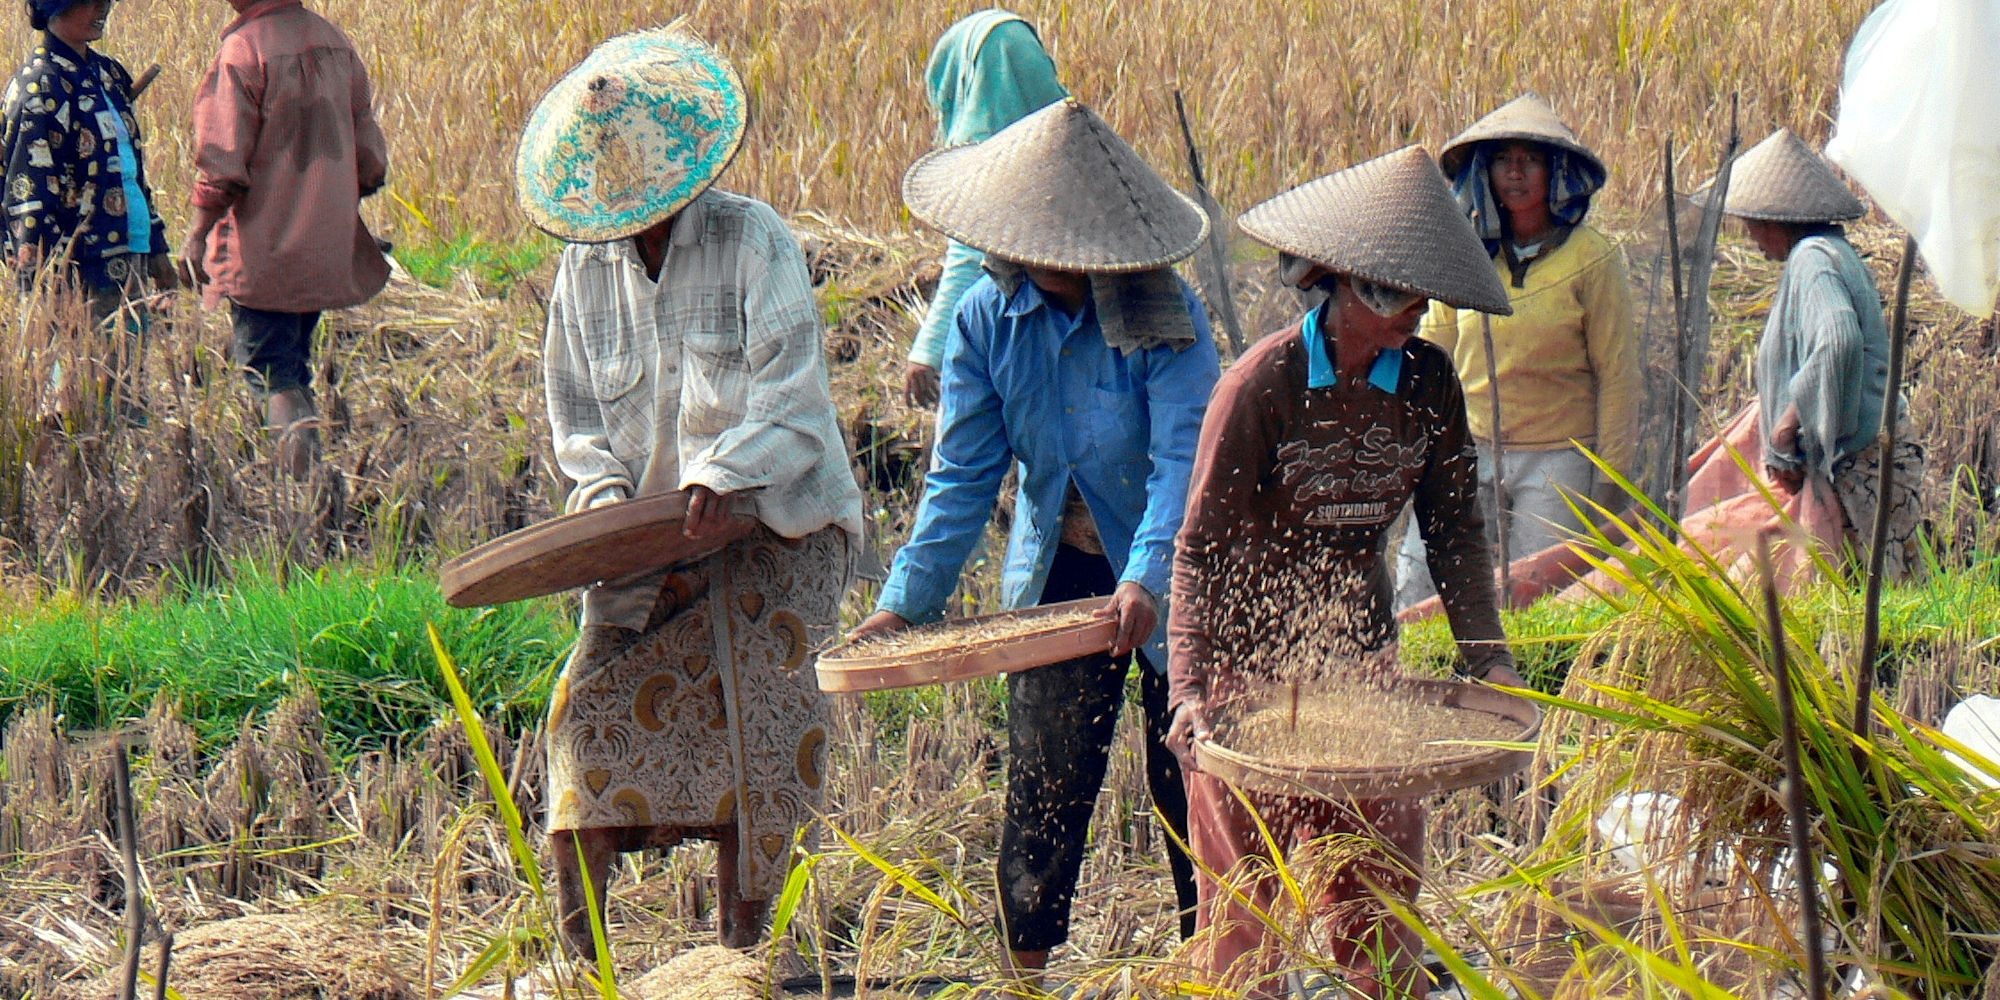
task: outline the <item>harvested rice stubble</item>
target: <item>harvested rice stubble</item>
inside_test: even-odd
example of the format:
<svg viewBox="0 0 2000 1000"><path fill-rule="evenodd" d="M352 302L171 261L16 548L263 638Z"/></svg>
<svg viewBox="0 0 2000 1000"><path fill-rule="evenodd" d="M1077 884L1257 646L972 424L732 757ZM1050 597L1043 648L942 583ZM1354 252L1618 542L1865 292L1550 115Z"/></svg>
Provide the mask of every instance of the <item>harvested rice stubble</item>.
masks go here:
<svg viewBox="0 0 2000 1000"><path fill-rule="evenodd" d="M1222 724L1219 743L1233 751L1296 766L1330 769L1419 766L1431 761L1470 752L1460 740L1505 740L1521 736L1519 724L1502 716L1481 711L1438 704L1363 685L1352 691L1310 692L1298 701L1296 728L1288 695L1254 706Z"/></svg>

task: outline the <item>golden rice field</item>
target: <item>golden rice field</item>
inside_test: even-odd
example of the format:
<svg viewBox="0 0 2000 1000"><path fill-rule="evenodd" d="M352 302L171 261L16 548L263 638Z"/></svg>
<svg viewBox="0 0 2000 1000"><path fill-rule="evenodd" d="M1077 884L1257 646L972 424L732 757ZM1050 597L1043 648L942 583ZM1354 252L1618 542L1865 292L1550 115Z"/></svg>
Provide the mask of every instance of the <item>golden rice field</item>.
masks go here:
<svg viewBox="0 0 2000 1000"><path fill-rule="evenodd" d="M1661 143L1671 135L1683 151L1683 177L1711 170L1735 94L1748 140L1782 124L1823 139L1835 96L1844 42L1873 4L1862 0L1235 0L1027 0L1014 7L1037 24L1073 93L1098 109L1172 179L1187 183L1171 92L1184 92L1223 204L1239 209L1299 181L1412 142L1436 149L1462 126L1526 88L1542 91L1614 168L1607 206L1630 208L1656 197ZM389 191L370 211L397 243L421 242L464 229L499 240L522 232L509 180L518 131L539 95L598 40L683 17L735 59L752 94L753 129L726 184L793 212L807 209L875 229L907 225L897 193L902 170L928 147L934 130L923 87L924 61L937 34L980 3L725 0L543 3L529 0L321 0L312 5L349 31L371 69L394 163ZM137 72L157 61L163 74L143 103L153 181L175 222L188 192L188 103L232 10L220 0L124 0L101 46ZM28 30L17 10L6 19L4 52L21 52Z"/></svg>

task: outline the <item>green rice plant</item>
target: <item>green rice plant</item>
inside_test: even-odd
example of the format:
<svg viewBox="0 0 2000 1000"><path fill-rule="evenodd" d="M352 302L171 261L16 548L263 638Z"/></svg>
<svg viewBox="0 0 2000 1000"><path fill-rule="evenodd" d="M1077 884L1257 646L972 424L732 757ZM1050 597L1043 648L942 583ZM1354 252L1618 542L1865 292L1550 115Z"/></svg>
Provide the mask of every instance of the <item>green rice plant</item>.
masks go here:
<svg viewBox="0 0 2000 1000"><path fill-rule="evenodd" d="M524 921L491 938L447 991L446 998L461 994L498 968L511 972L532 962L538 956L558 952L556 903L548 893L535 850L528 842L525 822L516 804L504 770L495 756L483 722L435 625L425 627L439 670L449 690L453 709L467 736L505 834L519 876L528 888L530 906ZM601 1000L618 1000L616 977L604 933L601 909L586 870L583 874L597 960L596 975L582 977ZM512 918L522 916L518 911L509 911Z"/></svg>
<svg viewBox="0 0 2000 1000"><path fill-rule="evenodd" d="M427 624L434 621L460 650L465 685L478 710L519 731L538 719L574 627L553 602L530 602L480 610L449 609L427 573L410 570L381 576L366 566L337 566L282 577L268 565L245 560L234 564L228 585L208 591L101 605L49 602L5 621L0 632L0 724L19 706L47 699L74 729L109 728L142 715L162 693L177 699L205 745L216 746L233 737L246 717L262 715L288 694L305 687L317 692L336 751L344 754L421 732L450 709L449 685L423 643Z"/></svg>
<svg viewBox="0 0 2000 1000"><path fill-rule="evenodd" d="M1661 851L1682 861L1658 872L1667 890L1684 897L1715 876L1710 859L1736 858L1721 877L1743 881L1787 910L1791 891L1781 858L1789 834L1780 792L1783 773L1779 698L1770 665L1773 653L1749 582L1732 578L1719 558L1689 543L1676 544L1673 530L1642 523L1622 524L1632 541L1617 549L1599 532L1593 565L1616 585L1602 596L1614 616L1584 647L1560 695L1534 695L1551 713L1543 741L1562 800L1529 864L1604 870L1606 853L1592 822L1619 792L1662 791L1681 800L1684 819ZM1815 859L1833 866L1821 895L1835 902L1825 927L1800 932L1829 934L1839 943L1833 960L1921 998L1961 995L1978 985L2000 950L2000 794L1944 754L1961 748L1877 695L1871 706L1872 727L1855 725L1855 677L1822 657L1823 634L1787 612L1783 624L1794 684ZM1786 967L1797 963L1796 947L1773 950ZM1991 761L1974 767L1999 775Z"/></svg>

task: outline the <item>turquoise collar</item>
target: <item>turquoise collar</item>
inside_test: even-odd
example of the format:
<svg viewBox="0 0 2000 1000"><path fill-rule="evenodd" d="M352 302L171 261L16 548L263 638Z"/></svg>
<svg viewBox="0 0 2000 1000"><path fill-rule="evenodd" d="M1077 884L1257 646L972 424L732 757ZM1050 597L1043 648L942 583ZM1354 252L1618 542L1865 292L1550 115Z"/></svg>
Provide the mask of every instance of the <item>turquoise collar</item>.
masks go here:
<svg viewBox="0 0 2000 1000"><path fill-rule="evenodd" d="M1333 353L1322 332L1322 317L1326 303L1321 303L1307 313L1302 323L1302 337L1308 360L1308 387L1314 389L1332 388L1338 384L1338 375L1333 360ZM1379 390L1393 395L1398 392L1402 374L1403 351L1399 349L1382 349L1371 366L1368 383Z"/></svg>

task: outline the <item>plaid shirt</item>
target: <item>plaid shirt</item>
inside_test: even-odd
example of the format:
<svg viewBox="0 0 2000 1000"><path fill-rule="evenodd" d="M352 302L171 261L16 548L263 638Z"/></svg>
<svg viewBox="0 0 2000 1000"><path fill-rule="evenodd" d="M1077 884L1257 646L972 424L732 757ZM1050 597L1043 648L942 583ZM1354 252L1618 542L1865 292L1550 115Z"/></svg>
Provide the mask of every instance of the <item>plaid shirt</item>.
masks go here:
<svg viewBox="0 0 2000 1000"><path fill-rule="evenodd" d="M672 229L659 282L651 281L630 240L566 247L552 290L544 358L547 402L558 466L577 483L565 506L570 513L620 498L704 485L720 494L752 491L757 517L778 534L796 539L833 524L861 537L861 498L831 398L818 315L805 262L794 237L772 209L759 201L710 189L680 213Z"/></svg>

